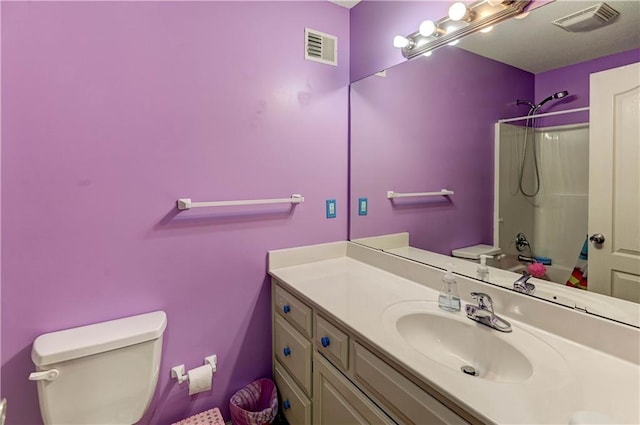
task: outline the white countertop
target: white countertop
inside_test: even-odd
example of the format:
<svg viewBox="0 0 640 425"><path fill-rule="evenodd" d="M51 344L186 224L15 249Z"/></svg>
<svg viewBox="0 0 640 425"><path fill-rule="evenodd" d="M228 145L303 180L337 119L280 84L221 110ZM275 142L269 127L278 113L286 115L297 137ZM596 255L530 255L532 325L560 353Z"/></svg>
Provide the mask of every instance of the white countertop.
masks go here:
<svg viewBox="0 0 640 425"><path fill-rule="evenodd" d="M521 383L499 383L467 376L435 362L407 344L382 318L391 306L404 302L419 301L437 302L438 291L349 257L344 249L333 258L325 259L314 258L314 262L291 265L279 262L276 268L270 268L270 274L360 336L397 361L425 382L482 420L497 423L567 423L575 412L583 410L596 411L611 417L618 423L640 423L640 370L638 365L536 328L496 311L512 323L513 332L499 335L506 340L516 341L532 337L554 349L557 357L536 358L536 353L527 353L534 364L534 376ZM463 303L470 301L462 293ZM292 250L270 252L270 263L272 254ZM458 314L466 317L463 312L451 313L442 314ZM498 332L487 328L488 332ZM383 253L371 255L389 255Z"/></svg>

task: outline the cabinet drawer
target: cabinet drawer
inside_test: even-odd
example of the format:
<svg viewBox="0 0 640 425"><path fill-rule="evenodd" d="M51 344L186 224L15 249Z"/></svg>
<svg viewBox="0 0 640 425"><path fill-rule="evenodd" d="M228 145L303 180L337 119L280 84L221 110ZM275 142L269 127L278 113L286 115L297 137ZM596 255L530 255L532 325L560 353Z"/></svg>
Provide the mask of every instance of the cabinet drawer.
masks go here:
<svg viewBox="0 0 640 425"><path fill-rule="evenodd" d="M349 339L348 335L343 332L327 321L320 316L316 315L315 326L315 342L317 350L334 362L337 366L345 371L348 370L348 355Z"/></svg>
<svg viewBox="0 0 640 425"><path fill-rule="evenodd" d="M275 356L285 368L289 371L292 376L302 387L307 394L311 394L311 379L312 345L310 341L305 338L279 315L275 315L274 331L275 335L274 342L274 348Z"/></svg>
<svg viewBox="0 0 640 425"><path fill-rule="evenodd" d="M274 379L280 394L280 407L290 425L304 425L311 424L311 401L306 397L302 391L293 381L284 369L280 365L276 360L274 368Z"/></svg>
<svg viewBox="0 0 640 425"><path fill-rule="evenodd" d="M312 315L311 308L291 294L286 291L279 286L275 284L274 299L274 308L290 323L307 337L311 338L312 324Z"/></svg>
<svg viewBox="0 0 640 425"><path fill-rule="evenodd" d="M410 424L468 424L465 420L405 377L372 353L357 343L353 343L354 352L353 367L354 378L382 402L387 406L389 410L403 422Z"/></svg>

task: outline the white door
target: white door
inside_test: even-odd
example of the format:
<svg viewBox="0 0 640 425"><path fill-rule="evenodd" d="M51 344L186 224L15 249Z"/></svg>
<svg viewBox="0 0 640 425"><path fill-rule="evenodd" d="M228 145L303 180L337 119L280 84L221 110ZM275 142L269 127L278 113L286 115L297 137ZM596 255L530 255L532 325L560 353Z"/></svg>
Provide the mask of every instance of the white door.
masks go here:
<svg viewBox="0 0 640 425"><path fill-rule="evenodd" d="M634 64L597 73L591 75L590 84L589 219L588 230L592 240L597 240L599 235L603 236L605 242L599 243L592 241L589 247L588 290L640 303L640 64Z"/></svg>

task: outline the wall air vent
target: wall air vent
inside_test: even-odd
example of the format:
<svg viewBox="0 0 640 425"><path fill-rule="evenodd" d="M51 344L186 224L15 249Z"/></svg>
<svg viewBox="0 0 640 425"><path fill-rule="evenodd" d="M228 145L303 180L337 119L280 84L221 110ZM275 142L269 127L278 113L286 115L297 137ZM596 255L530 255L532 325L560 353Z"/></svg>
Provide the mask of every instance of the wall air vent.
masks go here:
<svg viewBox="0 0 640 425"><path fill-rule="evenodd" d="M567 31L574 32L578 32L591 31L607 24L621 14L606 3L601 3L582 10L556 20L551 23Z"/></svg>
<svg viewBox="0 0 640 425"><path fill-rule="evenodd" d="M314 30L313 29L305 28L305 59L335 66L337 66L337 37Z"/></svg>

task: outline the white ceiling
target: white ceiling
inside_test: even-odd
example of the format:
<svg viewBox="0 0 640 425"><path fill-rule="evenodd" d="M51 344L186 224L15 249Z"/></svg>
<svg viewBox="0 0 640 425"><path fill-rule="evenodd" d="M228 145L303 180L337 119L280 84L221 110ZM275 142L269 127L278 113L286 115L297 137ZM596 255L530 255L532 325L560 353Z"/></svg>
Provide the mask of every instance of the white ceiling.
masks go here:
<svg viewBox="0 0 640 425"><path fill-rule="evenodd" d="M498 25L489 34L478 33L461 40L457 46L473 52L533 73L538 73L557 68L640 47L640 0L609 0L605 2L621 13L618 17L607 25L588 32L568 32L552 24L554 20L597 4L602 1L557 0L534 10L525 19L511 19Z"/></svg>

